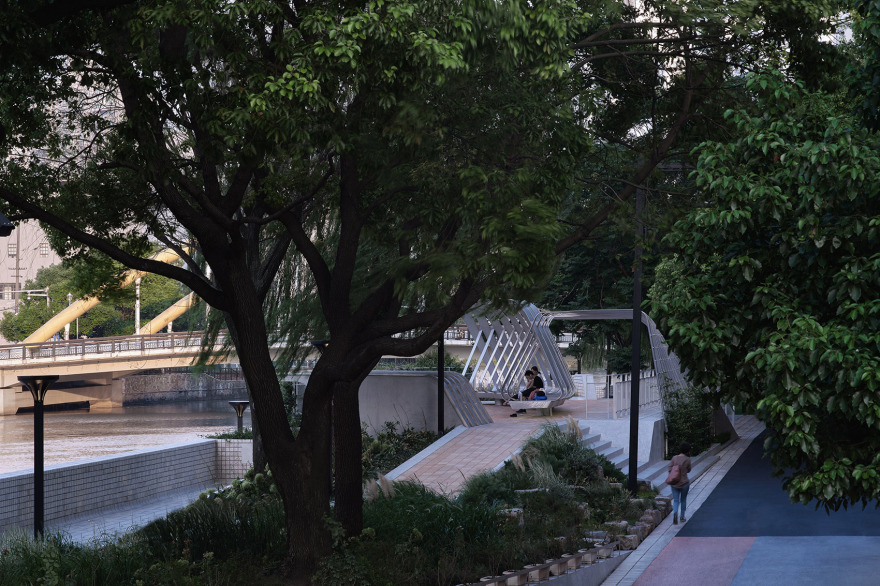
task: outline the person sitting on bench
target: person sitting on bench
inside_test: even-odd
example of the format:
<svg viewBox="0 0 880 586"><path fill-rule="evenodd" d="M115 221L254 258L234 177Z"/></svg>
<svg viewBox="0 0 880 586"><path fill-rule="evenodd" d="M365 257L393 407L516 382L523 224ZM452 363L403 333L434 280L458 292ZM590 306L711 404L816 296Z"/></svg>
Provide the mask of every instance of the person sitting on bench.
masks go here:
<svg viewBox="0 0 880 586"><path fill-rule="evenodd" d="M528 400L536 400L536 396L540 398L538 400L546 397L543 380L532 370L532 376L531 391L528 396Z"/></svg>

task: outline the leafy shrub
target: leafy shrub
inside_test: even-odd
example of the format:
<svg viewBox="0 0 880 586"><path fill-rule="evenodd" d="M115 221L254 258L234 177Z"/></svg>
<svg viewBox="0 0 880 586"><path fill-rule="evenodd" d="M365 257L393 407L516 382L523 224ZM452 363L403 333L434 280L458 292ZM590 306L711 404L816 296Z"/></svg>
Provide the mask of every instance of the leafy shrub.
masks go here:
<svg viewBox="0 0 880 586"><path fill-rule="evenodd" d="M77 544L64 534L47 534L43 540L35 540L24 531L11 530L4 533L2 552L0 556L0 584L6 585L33 584L119 584L128 583L130 578L141 564L140 558L131 548L111 541L96 540L88 545Z"/></svg>
<svg viewBox="0 0 880 586"><path fill-rule="evenodd" d="M692 448L692 454L698 454L704 451L711 445L712 439L711 433L712 409L708 395L702 390L690 386L685 388L667 388L664 394L664 412L667 428L667 447L673 453L667 454L667 458L677 454L678 446L683 442L689 442Z"/></svg>
<svg viewBox="0 0 880 586"><path fill-rule="evenodd" d="M244 439L253 440L253 429L246 427L242 427L244 428L240 431L236 429L231 431L224 432L206 435L205 437L209 439Z"/></svg>
<svg viewBox="0 0 880 586"><path fill-rule="evenodd" d="M221 559L245 553L261 558L267 555L281 559L286 542L283 506L270 475L249 470L244 479L234 481L227 489L206 491L192 504L146 525L134 534L157 560L170 561L182 558L190 561L202 559L209 551Z"/></svg>
<svg viewBox="0 0 880 586"><path fill-rule="evenodd" d="M580 444L581 435L578 429L571 423L566 430L555 424L547 424L542 429L542 433L529 439L523 446L522 457L526 460L539 459L550 464L555 472L564 478L571 484L581 484L594 482L604 477L611 478L616 481L624 476L607 458Z"/></svg>
<svg viewBox="0 0 880 586"><path fill-rule="evenodd" d="M458 497L459 502L469 506L481 503L488 506L499 506L504 507L517 505L518 499L515 491L531 488L532 484L531 478L524 468L519 470L512 462L508 461L502 468L495 472L487 472L475 475L466 480Z"/></svg>
<svg viewBox="0 0 880 586"><path fill-rule="evenodd" d="M398 432L396 423L386 422L382 430L373 437L368 434L366 429L361 429L362 437L363 453L362 457L363 475L364 480L374 479L380 474L387 473L424 449L437 440L437 436L434 432L426 431L418 431L411 427L405 428Z"/></svg>

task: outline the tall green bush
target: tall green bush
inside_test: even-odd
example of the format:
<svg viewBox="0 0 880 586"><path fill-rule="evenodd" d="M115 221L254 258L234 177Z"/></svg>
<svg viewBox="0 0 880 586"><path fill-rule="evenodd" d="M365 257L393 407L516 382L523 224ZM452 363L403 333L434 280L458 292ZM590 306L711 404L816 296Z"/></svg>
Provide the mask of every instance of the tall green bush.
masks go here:
<svg viewBox="0 0 880 586"><path fill-rule="evenodd" d="M691 386L683 388L666 388L664 395L664 415L667 427L667 459L678 453L678 447L683 442L688 442L691 446L691 454L698 454L706 450L712 443L711 425L712 419L711 397L704 390Z"/></svg>

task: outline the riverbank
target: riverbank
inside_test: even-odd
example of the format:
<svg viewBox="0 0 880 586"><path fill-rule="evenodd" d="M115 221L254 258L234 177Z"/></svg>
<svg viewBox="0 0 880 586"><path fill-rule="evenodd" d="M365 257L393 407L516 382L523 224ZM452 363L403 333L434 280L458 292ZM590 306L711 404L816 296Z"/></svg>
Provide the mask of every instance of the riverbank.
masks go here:
<svg viewBox="0 0 880 586"><path fill-rule="evenodd" d="M207 435L230 430L237 426L237 417L227 401L197 401L193 402L171 402L129 406L100 411L53 412L45 414L45 462L46 466L175 443L181 443L201 439ZM4 448L0 453L0 473L33 469L33 415L12 415L0 417L0 443ZM244 413L244 425L250 426L250 409Z"/></svg>

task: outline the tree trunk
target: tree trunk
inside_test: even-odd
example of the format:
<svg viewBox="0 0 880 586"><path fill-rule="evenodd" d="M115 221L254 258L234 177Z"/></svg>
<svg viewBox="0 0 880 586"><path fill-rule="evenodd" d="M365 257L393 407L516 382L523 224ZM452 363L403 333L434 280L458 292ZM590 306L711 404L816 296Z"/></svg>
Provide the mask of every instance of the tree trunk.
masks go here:
<svg viewBox="0 0 880 586"><path fill-rule="evenodd" d="M261 302L244 264L230 259L221 271L216 269L214 274L223 275L223 289L229 294L235 311L225 316L251 397L255 425L267 440L263 445L268 463L280 493L285 510L288 545L284 568L294 584L308 584L321 559L329 554L332 546L329 529L323 520L330 515L329 481L331 472L330 422L331 414L331 398L328 369L317 367L310 378L303 399L303 423L295 442L284 408L280 384L271 358Z"/></svg>
<svg viewBox="0 0 880 586"><path fill-rule="evenodd" d="M248 392L251 399L252 435L253 435L252 448L253 465L256 472L264 472L268 464L268 461L266 456L259 424L258 419L255 415L254 399Z"/></svg>
<svg viewBox="0 0 880 586"><path fill-rule="evenodd" d="M292 460L283 464L276 478L284 499L288 536L288 549L285 564L285 573L294 579L294 584L308 584L321 559L328 555L332 549L330 534L326 522L330 515L331 444L330 440L331 394L325 378L319 373L313 372L306 389L303 402L303 422L294 447Z"/></svg>
<svg viewBox="0 0 880 586"><path fill-rule="evenodd" d="M364 376L357 381L337 383L334 389L333 412L333 430L335 465L335 518L342 526L347 536L351 537L360 535L363 528L363 482L361 422L359 408L359 388Z"/></svg>

